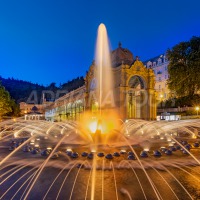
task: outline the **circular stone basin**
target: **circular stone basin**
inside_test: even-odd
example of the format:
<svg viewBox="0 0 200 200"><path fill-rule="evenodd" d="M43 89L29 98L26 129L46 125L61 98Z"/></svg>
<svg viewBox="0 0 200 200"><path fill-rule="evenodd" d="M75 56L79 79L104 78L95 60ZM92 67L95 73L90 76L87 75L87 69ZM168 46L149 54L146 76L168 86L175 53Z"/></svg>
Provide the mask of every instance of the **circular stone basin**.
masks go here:
<svg viewBox="0 0 200 200"><path fill-rule="evenodd" d="M134 155L128 155L127 159L130 160L136 160L136 159Z"/></svg>
<svg viewBox="0 0 200 200"><path fill-rule="evenodd" d="M172 151L168 149L165 151L166 156L167 155L172 155Z"/></svg>
<svg viewBox="0 0 200 200"><path fill-rule="evenodd" d="M113 159L113 158L112 154L107 154L105 157L108 159Z"/></svg>
<svg viewBox="0 0 200 200"><path fill-rule="evenodd" d="M67 150L66 153L68 156L71 156L73 152L71 151L73 150Z"/></svg>
<svg viewBox="0 0 200 200"><path fill-rule="evenodd" d="M171 147L170 145L169 150L174 151L178 150L175 148L177 147L172 146Z"/></svg>
<svg viewBox="0 0 200 200"><path fill-rule="evenodd" d="M120 156L120 153L119 152L115 152L114 151L113 156L118 157Z"/></svg>
<svg viewBox="0 0 200 200"><path fill-rule="evenodd" d="M74 152L71 154L71 158L78 158L79 154L76 152Z"/></svg>
<svg viewBox="0 0 200 200"><path fill-rule="evenodd" d="M42 151L41 154L43 156L48 156L49 155L49 151L46 149Z"/></svg>
<svg viewBox="0 0 200 200"><path fill-rule="evenodd" d="M141 151L140 156L141 157L145 158L149 156L148 155L146 151Z"/></svg>
<svg viewBox="0 0 200 200"><path fill-rule="evenodd" d="M190 144L186 144L185 147L186 149L190 150L191 146Z"/></svg>
<svg viewBox="0 0 200 200"><path fill-rule="evenodd" d="M33 154L37 154L39 152L35 149L34 149L30 152Z"/></svg>
<svg viewBox="0 0 200 200"><path fill-rule="evenodd" d="M87 157L89 159L93 159L94 155L93 153L89 153Z"/></svg>
<svg viewBox="0 0 200 200"><path fill-rule="evenodd" d="M134 154L131 150L130 152L129 150L128 155L133 155L134 157Z"/></svg>
<svg viewBox="0 0 200 200"><path fill-rule="evenodd" d="M102 152L100 152L96 155L99 157L104 157L104 153Z"/></svg>
<svg viewBox="0 0 200 200"><path fill-rule="evenodd" d="M153 150L153 154L155 157L159 157L162 156L161 152L157 150L155 150L154 152Z"/></svg>
<svg viewBox="0 0 200 200"><path fill-rule="evenodd" d="M83 156L81 157L87 157L88 155L88 153L87 152L83 152L81 155Z"/></svg>
<svg viewBox="0 0 200 200"><path fill-rule="evenodd" d="M199 147L199 142L196 142L192 145L195 147Z"/></svg>
<svg viewBox="0 0 200 200"><path fill-rule="evenodd" d="M30 152L32 150L31 147L27 146L24 146L23 148L23 152Z"/></svg>
<svg viewBox="0 0 200 200"><path fill-rule="evenodd" d="M175 145L176 150L180 150L181 148L179 145Z"/></svg>

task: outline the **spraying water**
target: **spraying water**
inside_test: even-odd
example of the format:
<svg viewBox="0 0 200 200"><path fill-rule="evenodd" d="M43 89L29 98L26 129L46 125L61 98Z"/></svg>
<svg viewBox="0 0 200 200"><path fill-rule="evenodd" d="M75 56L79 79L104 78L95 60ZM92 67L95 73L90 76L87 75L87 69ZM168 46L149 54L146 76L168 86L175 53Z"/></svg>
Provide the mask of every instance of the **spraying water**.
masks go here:
<svg viewBox="0 0 200 200"><path fill-rule="evenodd" d="M111 106L112 102L113 99L111 99L113 95L113 79L112 77L110 51L109 42L106 28L104 24L100 24L98 28L97 40L96 45L95 64L97 68L95 76L96 77L97 85L96 91L98 99L99 108L100 116L102 111L102 110Z"/></svg>

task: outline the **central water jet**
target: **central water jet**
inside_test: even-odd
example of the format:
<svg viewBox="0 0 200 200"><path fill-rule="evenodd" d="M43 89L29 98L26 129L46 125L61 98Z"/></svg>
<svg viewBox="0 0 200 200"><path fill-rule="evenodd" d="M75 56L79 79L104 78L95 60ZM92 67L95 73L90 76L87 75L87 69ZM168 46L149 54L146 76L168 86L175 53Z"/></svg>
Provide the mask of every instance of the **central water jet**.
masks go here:
<svg viewBox="0 0 200 200"><path fill-rule="evenodd" d="M114 98L113 91L113 83L112 70L110 52L110 48L109 41L106 28L104 24L101 23L98 28L97 39L96 45L95 62L96 70L95 77L97 85L96 88L96 92L98 104L98 106L100 117L102 113L102 110L108 109L114 106L115 105L112 105L114 101L113 96Z"/></svg>

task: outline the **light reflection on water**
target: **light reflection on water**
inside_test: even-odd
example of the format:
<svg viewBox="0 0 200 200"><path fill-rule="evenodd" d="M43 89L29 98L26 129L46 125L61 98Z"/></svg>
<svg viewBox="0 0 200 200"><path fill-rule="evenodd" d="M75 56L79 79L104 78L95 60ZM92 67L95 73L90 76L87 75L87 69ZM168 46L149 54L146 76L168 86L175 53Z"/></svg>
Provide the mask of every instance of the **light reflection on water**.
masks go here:
<svg viewBox="0 0 200 200"><path fill-rule="evenodd" d="M193 199L200 199L200 166L194 166L198 163L188 155L183 154L180 150L173 152L173 155L168 156L163 153L162 157L156 159L153 155L153 150L159 149L163 145L167 147L169 142L157 139L146 141L147 137L135 135L135 130L129 138L135 151L139 155L141 150L148 145L149 149L149 158L140 158L143 165L155 186L157 192L161 199L165 200L182 199L184 200L191 199L186 191L190 194ZM71 134L63 144L61 144L57 150L63 152L63 157L61 156L57 159L50 159L30 192L27 199L43 199L49 187L66 164L69 164L56 181L52 188L49 192L45 199L53 200L56 199L59 189L63 186L58 199L70 199L78 200L91 199L91 178L90 180L86 197L87 184L90 174L90 170L92 166L92 161L85 158L72 159L66 156L66 151L67 147L71 147L74 152L78 152L80 156L83 151L91 152L91 147L86 145L87 141L75 134ZM97 167L95 181L94 199L97 200L133 199L138 200L148 199L153 200L157 198L146 176L139 165L137 161L127 161L127 154L113 159L114 169L116 180L114 178L111 162L104 158L97 157ZM30 166L18 171L14 169L17 173L13 175L0 186L0 198L15 181L20 180L12 188L2 199L6 200L11 199L17 190L22 186L21 190L17 194L13 199L20 199L29 182L23 185L36 169L32 168L38 166L48 157L42 157L39 153L35 155L25 152L21 148L1 166L1 175L0 180L1 182L11 175L12 171L2 177L2 174L17 165L23 165L30 164ZM36 131L40 140L35 140L43 149L50 146L54 147L63 136L68 134L70 130L58 134L64 129L56 127L50 131L45 130L49 130L49 125L43 122L45 126L42 130ZM2 135L5 139L0 141L0 161L9 154L8 147L9 142L13 139L12 136L6 138L6 131ZM101 150L106 154L121 150L123 146L128 152L131 149L125 143L121 148L119 144L114 143L111 145L101 146ZM196 148L192 147L190 152L199 160L200 147ZM80 169L75 186L74 181L78 171L76 164L83 163L87 168ZM105 159L104 183L102 193L102 160ZM71 172L64 183L62 183L73 164L75 164L75 168ZM29 132L36 129L37 126L30 121L30 125L34 128L26 131ZM34 170L19 180L30 169ZM177 180L181 182L185 188L184 190L177 181ZM191 145L196 140L190 139ZM169 172L162 169L164 165ZM170 130L174 130L174 126L170 126ZM48 139L45 139L47 131L48 133ZM25 122L21 127L27 126ZM143 133L149 137L148 132ZM57 138L51 136L57 134ZM30 163L36 161L35 165ZM187 173L183 170L187 170L190 174ZM173 178L169 173L174 174ZM72 192L73 184L75 189ZM199 126L197 122L194 126ZM129 162L133 168L131 170ZM174 192L174 194L169 187L169 185ZM2 168L9 164L10 166ZM177 165L183 169L179 169ZM138 178L134 175L137 174ZM166 183L163 179L167 181Z"/></svg>
<svg viewBox="0 0 200 200"><path fill-rule="evenodd" d="M141 200L145 199L137 179L132 170L130 169L115 169L115 173L117 189L118 193L118 199L121 200L130 199L124 191L128 192L133 200ZM108 199L116 199L115 186L114 181L113 174L112 170L104 170L104 184L103 199L102 196L102 171L97 169L96 174L95 200ZM47 167L43 172L38 180L35 185L28 198L29 199L42 199L51 183L60 171L60 169L55 168L51 167ZM199 199L200 195L200 186L199 182L190 175L180 170L171 167L167 169L185 186L185 187L194 199ZM88 178L91 170L81 169L73 192L72 199L76 200L80 200L85 199ZM176 198L172 192L160 176L152 169L147 169L147 172L153 181L158 191L162 198L167 200L170 199L172 200ZM166 180L173 189L179 199L186 200L190 198L186 193L176 181L170 174L163 170L157 170ZM58 199L69 199L73 183L78 170L77 168L74 168L68 177L66 181L60 194ZM146 177L141 169L134 169L143 187L147 199L153 200L157 198L156 197ZM69 170L65 170L62 174L57 180L53 187L48 194L46 199L56 199L57 194L62 183L68 171ZM16 180L28 170L31 168L26 168L18 173L10 179L1 187L0 194L2 195L5 190ZM182 167L200 180L200 174L197 173L200 172L200 166L192 167L193 171L187 168ZM19 182L18 186L14 187L11 192L6 195L3 199L11 199L11 198L17 189L26 179L26 177ZM91 185L89 185L87 199L89 200L91 191ZM19 199L22 194L23 189L16 197L15 199Z"/></svg>

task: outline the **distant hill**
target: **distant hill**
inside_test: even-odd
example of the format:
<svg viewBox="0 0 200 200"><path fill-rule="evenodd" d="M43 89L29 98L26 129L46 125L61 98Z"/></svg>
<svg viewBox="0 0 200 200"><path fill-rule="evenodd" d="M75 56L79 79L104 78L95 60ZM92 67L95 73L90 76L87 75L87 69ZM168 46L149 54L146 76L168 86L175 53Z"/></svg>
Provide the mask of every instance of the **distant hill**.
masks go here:
<svg viewBox="0 0 200 200"><path fill-rule="evenodd" d="M60 96L64 95L66 92L69 92L78 88L84 85L84 78L82 77L78 77L65 83L59 85L61 86L57 87L55 83L53 81L49 86L45 86L33 83L27 81L19 80L12 78L5 79L0 76L0 82L1 80L3 86L8 90L12 98L18 103L23 102L27 102L32 93L37 94L38 103L40 103L42 98L42 95L43 91L51 91L54 93L56 93L57 90L63 90L65 93L62 93ZM47 93L45 97L48 100L56 100L54 99L56 98L52 99L52 96L49 96ZM53 96L55 97L57 95Z"/></svg>
<svg viewBox="0 0 200 200"><path fill-rule="evenodd" d="M80 77L76 77L78 78L72 79L72 80L65 83L60 86L59 89L63 90L67 90L69 92L78 88L84 85L85 81L84 82L84 77L82 76Z"/></svg>

